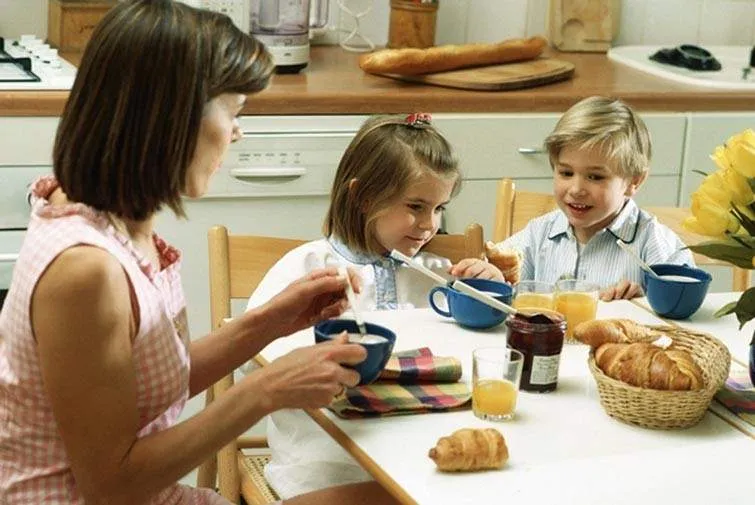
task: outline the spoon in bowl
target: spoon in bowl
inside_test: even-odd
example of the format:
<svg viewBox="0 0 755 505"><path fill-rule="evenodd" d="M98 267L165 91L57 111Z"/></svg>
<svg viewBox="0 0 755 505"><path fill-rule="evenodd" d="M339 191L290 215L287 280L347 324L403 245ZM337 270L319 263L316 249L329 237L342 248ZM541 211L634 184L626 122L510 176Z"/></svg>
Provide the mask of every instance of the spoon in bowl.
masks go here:
<svg viewBox="0 0 755 505"><path fill-rule="evenodd" d="M342 266L338 268L339 275L346 277L346 293L349 304L353 312L355 320L362 338L366 336L367 332L365 323L360 310L356 307L356 298L348 271L346 267Z"/></svg>
<svg viewBox="0 0 755 505"><path fill-rule="evenodd" d="M475 299L480 302L505 313L515 315L524 319L533 324L551 324L555 321L548 316L539 312L527 313L522 312L473 287L458 280L448 281L443 277L424 266L416 262L409 257L394 249L391 251L390 256L395 259L401 261L417 271L422 273L440 285L449 287L465 294Z"/></svg>
<svg viewBox="0 0 755 505"><path fill-rule="evenodd" d="M627 253L639 264L641 268L649 274L656 279L661 279L652 269L648 264L644 262L638 254L628 246L625 242L618 238L616 242L621 249Z"/></svg>

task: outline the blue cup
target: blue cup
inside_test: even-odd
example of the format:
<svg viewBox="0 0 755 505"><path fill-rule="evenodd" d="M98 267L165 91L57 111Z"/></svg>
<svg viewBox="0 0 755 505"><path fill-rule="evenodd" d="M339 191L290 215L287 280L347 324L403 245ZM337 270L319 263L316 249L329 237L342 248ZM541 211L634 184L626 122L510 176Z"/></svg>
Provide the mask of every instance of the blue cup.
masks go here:
<svg viewBox="0 0 755 505"><path fill-rule="evenodd" d="M441 315L454 318L460 325L471 328L480 329L489 328L500 324L506 319L506 314L452 288L444 286L432 288L429 295L429 301L431 308ZM506 304L511 304L513 289L509 284L497 281L472 278L460 280L464 283L478 290L489 294L498 300ZM436 304L435 297L437 293L442 293L447 302L448 311L441 308Z"/></svg>
<svg viewBox="0 0 755 505"><path fill-rule="evenodd" d="M319 343L331 340L344 331L348 332L350 341L355 340L366 349L367 353L365 360L351 367L361 375L359 385L366 385L376 380L386 364L393 350L397 334L387 328L371 323L365 323L367 334L367 339L361 338L357 324L354 320L334 319L321 322L314 326L315 341Z"/></svg>
<svg viewBox="0 0 755 505"><path fill-rule="evenodd" d="M699 309L703 302L708 290L712 278L710 274L703 270L685 265L663 264L655 264L650 267L660 278L659 280L643 270L643 276L645 291L649 304L655 313L662 317L673 319L686 319ZM695 279L691 281L677 280L671 278L663 278L663 276L674 276Z"/></svg>

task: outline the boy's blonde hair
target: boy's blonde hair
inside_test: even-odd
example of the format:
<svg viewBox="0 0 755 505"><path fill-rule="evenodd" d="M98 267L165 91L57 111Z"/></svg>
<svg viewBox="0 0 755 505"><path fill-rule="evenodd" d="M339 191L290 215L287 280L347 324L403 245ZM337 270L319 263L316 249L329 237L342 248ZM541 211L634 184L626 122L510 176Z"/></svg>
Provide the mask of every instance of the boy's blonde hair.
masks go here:
<svg viewBox="0 0 755 505"><path fill-rule="evenodd" d="M567 110L557 123L553 131L545 140L545 146L549 155L551 166L554 167L561 150L568 146L580 149L597 147L602 150L606 157L613 162L617 175L626 178L640 177L648 171L651 157L651 142L650 135L644 122L629 106L620 100L605 97L593 96L582 100Z"/></svg>
<svg viewBox="0 0 755 505"><path fill-rule="evenodd" d="M352 250L370 254L381 254L382 247L375 238L375 222L396 200L402 196L411 183L429 171L442 178L455 178L452 196L458 192L461 180L458 168L458 161L449 143L427 120L417 120L417 114L408 116L375 116L365 122L349 145L340 161L332 188L330 205L324 224L324 232L326 236L334 235Z"/></svg>

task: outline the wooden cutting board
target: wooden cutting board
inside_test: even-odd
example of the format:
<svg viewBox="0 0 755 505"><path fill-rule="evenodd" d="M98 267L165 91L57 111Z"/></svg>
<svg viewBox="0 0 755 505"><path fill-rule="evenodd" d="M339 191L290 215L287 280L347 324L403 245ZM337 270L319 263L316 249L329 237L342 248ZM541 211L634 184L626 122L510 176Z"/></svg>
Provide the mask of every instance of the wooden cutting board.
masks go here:
<svg viewBox="0 0 755 505"><path fill-rule="evenodd" d="M548 37L554 47L562 51L589 52L605 52L610 48L612 40L618 28L620 2L616 0L550 0L548 15Z"/></svg>
<svg viewBox="0 0 755 505"><path fill-rule="evenodd" d="M511 90L538 86L570 78L574 71L574 64L560 60L548 58L540 58L528 61L462 69L431 74L415 75L377 74L399 80L462 89L494 91Z"/></svg>

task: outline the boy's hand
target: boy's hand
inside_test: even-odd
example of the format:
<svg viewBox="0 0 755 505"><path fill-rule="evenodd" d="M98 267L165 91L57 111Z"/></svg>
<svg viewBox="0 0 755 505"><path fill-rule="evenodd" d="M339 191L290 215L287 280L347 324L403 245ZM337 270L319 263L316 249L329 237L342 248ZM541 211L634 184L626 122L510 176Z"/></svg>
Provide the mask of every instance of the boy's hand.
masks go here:
<svg viewBox="0 0 755 505"><path fill-rule="evenodd" d="M500 281L504 282L504 277L501 271L495 266L482 260L473 258L465 258L458 263L451 266L448 273L454 277L465 278L476 278Z"/></svg>
<svg viewBox="0 0 755 505"><path fill-rule="evenodd" d="M630 299L644 295L642 289L639 284L631 282L627 280L623 280L614 285L606 288L600 292L600 299L603 301L608 301L620 299Z"/></svg>

